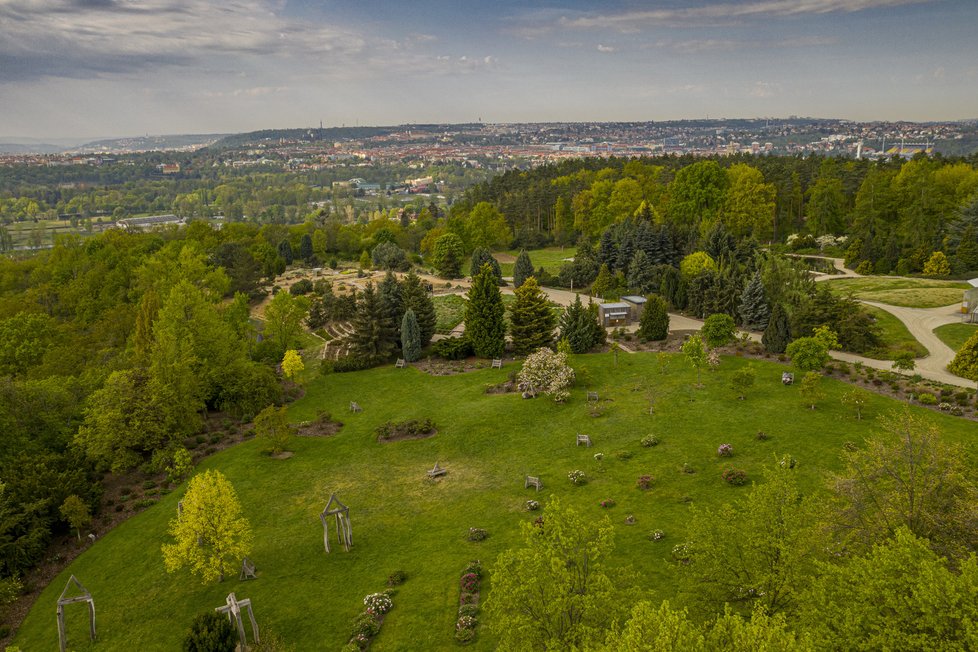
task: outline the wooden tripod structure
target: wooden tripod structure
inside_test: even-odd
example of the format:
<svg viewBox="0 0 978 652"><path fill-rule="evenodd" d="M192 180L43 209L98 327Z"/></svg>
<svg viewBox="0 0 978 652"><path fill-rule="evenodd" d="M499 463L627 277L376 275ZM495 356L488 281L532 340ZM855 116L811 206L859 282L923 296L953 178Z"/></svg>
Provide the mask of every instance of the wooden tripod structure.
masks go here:
<svg viewBox="0 0 978 652"><path fill-rule="evenodd" d="M326 553L330 552L328 529L328 516L335 516L338 540L348 552L352 546L352 529L349 517L349 508L336 498L335 493L330 496L329 501L320 516L324 529L324 545Z"/></svg>
<svg viewBox="0 0 978 652"><path fill-rule="evenodd" d="M90 639L95 642L96 636L96 631L95 608L93 599L89 591L76 579L74 575L71 575L57 602L57 618L60 652L65 652L67 643L65 627L64 612L64 606L71 604L84 602L88 603L90 626ZM79 596L66 597L72 584L81 592Z"/></svg>
<svg viewBox="0 0 978 652"><path fill-rule="evenodd" d="M260 643L260 639L258 626L254 616L250 599L238 600L233 592L226 597L226 605L214 609L220 613L226 613L231 621L235 626L237 631L241 650L247 650L247 640L241 614L242 609L246 609L251 624L253 636L255 644Z"/></svg>

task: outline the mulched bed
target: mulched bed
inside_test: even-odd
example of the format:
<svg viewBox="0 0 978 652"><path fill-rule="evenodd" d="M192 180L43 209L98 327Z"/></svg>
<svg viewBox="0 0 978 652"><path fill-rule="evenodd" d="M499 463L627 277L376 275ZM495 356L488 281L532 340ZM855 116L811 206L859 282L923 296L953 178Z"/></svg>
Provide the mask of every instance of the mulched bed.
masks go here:
<svg viewBox="0 0 978 652"><path fill-rule="evenodd" d="M422 420L412 420L401 422L388 422L376 428L378 442L385 443L394 441L424 439L437 435L437 430L429 418Z"/></svg>
<svg viewBox="0 0 978 652"><path fill-rule="evenodd" d="M297 424L296 433L299 436L312 437L326 437L334 435L345 425L341 422L332 420L329 414L322 414L314 420Z"/></svg>

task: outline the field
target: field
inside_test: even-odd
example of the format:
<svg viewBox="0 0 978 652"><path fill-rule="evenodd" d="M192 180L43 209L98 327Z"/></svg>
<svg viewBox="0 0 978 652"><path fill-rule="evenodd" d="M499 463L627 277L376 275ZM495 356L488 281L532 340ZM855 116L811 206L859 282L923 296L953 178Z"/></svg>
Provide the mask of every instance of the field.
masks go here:
<svg viewBox="0 0 978 652"><path fill-rule="evenodd" d="M566 263L566 259L574 256L576 251L574 247L552 247L543 249L527 251L535 270L542 267L552 274L557 274L562 266ZM499 261L503 276L508 277L512 276L516 258L521 250L512 250L505 252L494 254Z"/></svg>
<svg viewBox="0 0 978 652"><path fill-rule="evenodd" d="M863 306L876 320L883 344L883 349L864 353L868 357L883 360L892 360L897 353L908 350L912 351L915 357L922 357L927 355L927 350L913 336L902 321L887 311L873 306Z"/></svg>
<svg viewBox="0 0 978 652"><path fill-rule="evenodd" d="M827 281L831 290L839 294L852 293L855 298L898 306L916 308L937 308L961 302L962 291L971 287L965 282L918 279L877 277L862 277Z"/></svg>
<svg viewBox="0 0 978 652"><path fill-rule="evenodd" d="M978 331L978 325L960 323L943 325L935 329L934 332L945 344L955 352L959 351L968 339Z"/></svg>
<svg viewBox="0 0 978 652"><path fill-rule="evenodd" d="M535 517L522 509L526 500L556 497L592 518L610 518L616 530L615 564L629 568L643 594L655 600L674 597L670 549L682 539L691 506L716 506L744 495L747 489L727 486L719 475L729 465L745 470L752 480L781 453L794 455L804 491L822 490L825 472L839 469L843 442L861 442L872 429L874 416L901 404L871 393L865 419L858 422L839 402L848 385L826 379L826 397L813 412L802 405L798 387L780 384L782 365L756 360L757 383L744 402L735 400L727 386L732 372L747 362L725 356L718 371L703 373L704 389L691 389L695 376L680 356L622 355L599 354L571 357L580 381L568 403L560 406L547 399L523 400L516 394L485 394L486 386L504 381L514 365L450 376L430 376L413 369L382 369L316 378L289 411L294 421L308 420L324 409L346 423L337 435L325 438L294 438L292 459L275 460L261 454L252 440L208 458L199 468L220 469L233 483L255 534L251 558L258 567L258 580L205 585L188 573L166 574L160 552L184 485L104 536L46 588L14 641L25 650L56 650L55 602L71 573L93 593L98 610L98 645L85 642L85 609L78 604L67 608L68 632L73 650L176 650L194 614L221 605L229 591L252 600L259 625L305 650L340 649L347 639L350 621L362 608L362 596L383 589L389 572L400 569L408 573L372 651L452 649L460 571L471 558L483 559L490 574L482 589L491 599L493 562L501 551L518 543L518 525ZM324 554L319 514L333 491L350 507L354 548ZM427 439L378 444L374 430L385 421L432 417L439 433ZM929 411L925 417L939 423L949 440L967 443L973 455L974 423ZM599 393L604 414L593 418L584 401L584 388ZM494 650L495 639L482 626L472 650ZM424 473L437 461L449 472L440 482L428 482ZM479 544L466 540L469 527L485 527L491 536ZM542 492L522 489L524 474L541 476ZM579 468L591 479L585 486L572 486L566 475ZM722 462L715 453L719 443L732 443L735 456ZM636 489L636 479L648 473L657 479L650 492ZM590 433L594 448L575 447L577 432ZM642 448L639 440L651 432L661 439L658 447ZM665 540L651 543L647 534L656 527L666 532ZM610 497L618 506L604 511L597 503ZM348 413L349 401L358 401L364 412ZM650 389L655 400L655 415L648 414ZM692 475L680 472L684 462L696 470ZM771 436L766 442L755 439L758 430ZM636 525L625 525L625 515L635 515Z"/></svg>

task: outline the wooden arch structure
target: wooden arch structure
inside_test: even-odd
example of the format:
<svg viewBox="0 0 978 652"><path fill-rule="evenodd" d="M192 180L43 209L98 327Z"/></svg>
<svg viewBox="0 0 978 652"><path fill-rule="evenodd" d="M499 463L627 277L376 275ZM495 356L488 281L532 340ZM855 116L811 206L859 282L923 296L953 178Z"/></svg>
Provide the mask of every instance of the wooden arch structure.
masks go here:
<svg viewBox="0 0 978 652"><path fill-rule="evenodd" d="M94 601L89 591L79 582L75 576L71 575L57 602L57 621L60 652L65 652L67 643L64 614L64 609L66 605L83 602L87 603L89 612L90 636L91 641L96 641L96 626ZM80 593L74 596L68 595L73 583Z"/></svg>
<svg viewBox="0 0 978 652"><path fill-rule="evenodd" d="M349 517L349 508L336 498L335 493L330 496L329 501L320 516L324 531L324 545L326 553L330 552L328 528L328 517L334 516L336 524L338 541L348 552L352 546L352 529Z"/></svg>
<svg viewBox="0 0 978 652"><path fill-rule="evenodd" d="M237 632L241 650L247 650L247 640L241 614L242 609L246 609L251 625L255 645L260 643L259 629L254 615L250 599L238 600L233 592L227 596L225 605L220 607L215 608L215 611L227 614L232 623L235 627Z"/></svg>

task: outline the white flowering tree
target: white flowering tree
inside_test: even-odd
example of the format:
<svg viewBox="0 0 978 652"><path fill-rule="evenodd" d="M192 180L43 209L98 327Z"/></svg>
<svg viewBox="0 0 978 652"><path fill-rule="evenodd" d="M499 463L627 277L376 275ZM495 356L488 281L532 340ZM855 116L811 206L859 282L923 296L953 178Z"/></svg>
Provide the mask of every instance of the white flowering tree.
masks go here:
<svg viewBox="0 0 978 652"><path fill-rule="evenodd" d="M567 357L565 353L555 353L547 348L540 348L525 359L523 366L518 375L519 388L525 393L532 395L539 393L550 395L557 402L564 402L569 396L569 388L575 380L575 372L567 363Z"/></svg>

